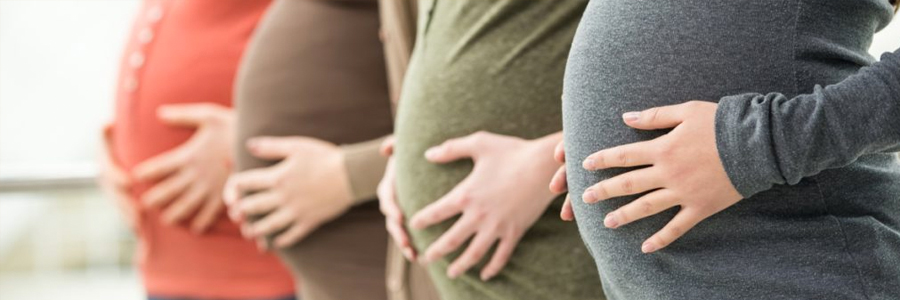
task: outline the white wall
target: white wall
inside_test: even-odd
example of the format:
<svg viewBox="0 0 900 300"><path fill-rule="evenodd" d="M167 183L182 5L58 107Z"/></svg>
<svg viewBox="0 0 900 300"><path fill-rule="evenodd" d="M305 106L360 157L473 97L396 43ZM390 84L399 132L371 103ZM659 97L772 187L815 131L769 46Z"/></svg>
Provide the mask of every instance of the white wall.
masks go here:
<svg viewBox="0 0 900 300"><path fill-rule="evenodd" d="M110 115L113 102L115 80L119 59L131 22L140 2L136 0L1 0L0 5L0 176L12 170L32 171L36 169L64 167L93 160L98 143L98 128Z"/></svg>

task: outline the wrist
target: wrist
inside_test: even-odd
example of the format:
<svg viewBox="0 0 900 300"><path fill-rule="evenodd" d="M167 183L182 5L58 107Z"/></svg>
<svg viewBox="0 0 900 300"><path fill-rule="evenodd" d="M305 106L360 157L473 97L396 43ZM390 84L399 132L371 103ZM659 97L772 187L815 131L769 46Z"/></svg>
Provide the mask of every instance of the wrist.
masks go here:
<svg viewBox="0 0 900 300"><path fill-rule="evenodd" d="M555 161L553 157L553 153L556 147L562 140L562 132L557 132L539 138L528 141L531 154L531 160L535 160L543 165L552 166L553 172L562 164Z"/></svg>
<svg viewBox="0 0 900 300"><path fill-rule="evenodd" d="M348 207L353 206L354 202L352 183L351 177L346 166L347 160L345 153L338 148L336 148L330 156L330 168L333 172L334 184L333 188L336 194L336 200L343 205Z"/></svg>

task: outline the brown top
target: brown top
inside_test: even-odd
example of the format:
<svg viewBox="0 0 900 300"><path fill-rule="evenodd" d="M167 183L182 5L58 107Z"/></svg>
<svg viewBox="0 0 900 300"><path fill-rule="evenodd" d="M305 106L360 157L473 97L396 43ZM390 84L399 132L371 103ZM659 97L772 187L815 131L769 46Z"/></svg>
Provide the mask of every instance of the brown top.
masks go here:
<svg viewBox="0 0 900 300"><path fill-rule="evenodd" d="M243 145L248 138L261 135L280 136L308 136L343 145L352 193L357 202L374 199L377 184L382 176L386 159L378 155L379 139L392 131L391 109L382 46L378 39L379 18L376 0L364 1L297 1L290 12L295 21L260 25L270 31L276 30L289 31L284 34L270 34L253 37L258 41L252 42L238 76L235 94L235 104L238 114L236 165L239 170L262 167L276 163L252 157ZM297 36L291 40L283 36Z"/></svg>
<svg viewBox="0 0 900 300"><path fill-rule="evenodd" d="M384 50L390 88L390 98L395 108L400 95L403 78L405 75L415 41L416 31L417 9L417 0L380 0L379 2L382 26L380 33L384 46Z"/></svg>

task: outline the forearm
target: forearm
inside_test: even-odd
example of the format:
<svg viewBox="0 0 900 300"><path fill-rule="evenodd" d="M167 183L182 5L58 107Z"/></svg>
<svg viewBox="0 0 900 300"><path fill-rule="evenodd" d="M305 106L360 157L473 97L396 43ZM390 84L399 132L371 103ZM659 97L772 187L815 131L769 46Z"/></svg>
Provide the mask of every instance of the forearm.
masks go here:
<svg viewBox="0 0 900 300"><path fill-rule="evenodd" d="M780 94L748 94L725 97L720 101L716 116L716 139L720 157L732 182L742 196L747 197L769 188L774 184L795 184L805 177L814 175L826 169L844 166L867 154L900 150L900 50L883 55L881 60L839 83L822 88L817 86L813 93L790 98Z"/></svg>
<svg viewBox="0 0 900 300"><path fill-rule="evenodd" d="M373 140L341 146L341 151L344 157L344 165L352 199L354 204L359 204L376 199L375 198L377 186L383 175L387 161L387 157L382 156L379 152L380 146L382 142L386 137L383 137Z"/></svg>

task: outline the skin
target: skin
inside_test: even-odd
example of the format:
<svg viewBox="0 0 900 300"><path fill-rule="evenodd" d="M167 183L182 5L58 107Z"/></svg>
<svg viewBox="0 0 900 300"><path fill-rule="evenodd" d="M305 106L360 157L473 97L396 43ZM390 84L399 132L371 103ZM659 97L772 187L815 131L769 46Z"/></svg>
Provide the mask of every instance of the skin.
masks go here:
<svg viewBox="0 0 900 300"><path fill-rule="evenodd" d="M396 200L395 185L396 172L395 168L394 159L391 157L393 153L393 147L395 139L392 135L382 143L380 151L383 156L389 157L386 167L384 175L377 188L377 193L380 211L385 215L386 224L386 228L389 234L406 258L411 261L417 260L417 254L413 248L407 232L405 228L405 218Z"/></svg>
<svg viewBox="0 0 900 300"><path fill-rule="evenodd" d="M138 212L136 205L136 201L132 195L132 179L130 175L121 168L114 158L112 150L112 124L104 126L103 135L103 152L99 160L100 172L98 179L98 183L103 191L112 198L126 223L133 229L136 225Z"/></svg>
<svg viewBox="0 0 900 300"><path fill-rule="evenodd" d="M468 246L457 259L450 264L447 271L447 277L455 278L471 268L485 257L492 246L497 242L497 248L480 274L481 280L488 280L501 271L508 261L521 238L547 208L556 195L541 186L550 180L559 165L547 154L561 138L560 132L535 140L528 140L484 132L480 132L463 137L449 140L426 151L425 156L428 161L441 164L463 159L472 159L475 164L469 176L441 198L416 213L408 222L412 229L423 229L459 215L459 219L448 230L426 249L419 261L427 264L435 261L459 249L466 241L470 241ZM387 217L389 231L408 258L414 259L409 240L403 228L402 216L393 197L393 190L380 194L383 208ZM393 174L388 174L382 182L384 186L392 186ZM522 164L525 160L534 164Z"/></svg>
<svg viewBox="0 0 900 300"><path fill-rule="evenodd" d="M221 188L230 170L230 160L229 141L232 131L232 113L229 108L213 104L201 103L193 104L167 105L159 108L158 115L160 121L167 125L195 129L195 132L189 140L175 148L150 158L138 165L132 170L130 183L153 184L140 198L141 209L161 209L163 224L174 225L188 221L192 232L199 234L206 232L222 214ZM114 174L113 168L108 166L109 174Z"/></svg>
<svg viewBox="0 0 900 300"><path fill-rule="evenodd" d="M603 225L609 228L618 228L640 219L657 214L677 205L681 209L671 221L642 244L641 252L652 253L667 246L682 236L701 221L737 203L743 198L732 185L720 160L716 145L714 121L717 104L703 101L691 101L682 104L652 108L639 112L629 112L622 115L625 124L638 130L652 130L673 128L670 132L653 140L634 143L601 150L590 155L583 162L583 167L590 171L611 168L647 166L600 182L588 188L581 197L585 203L595 203L616 197L646 193L638 199L606 215ZM560 170L555 177L551 189L565 187L565 170Z"/></svg>
<svg viewBox="0 0 900 300"><path fill-rule="evenodd" d="M268 167L249 170L235 174L229 179L225 189L225 199L231 219L240 223L248 217L264 215L261 219L252 222L243 222L242 231L245 238L256 239L262 250L266 248L262 238L284 231L275 237L274 247L284 248L299 242L323 224L342 215L352 207L353 203L344 163L343 155L338 146L322 140L305 137L259 137L248 140L247 146L251 154L260 158L272 160L281 160L278 164Z"/></svg>

